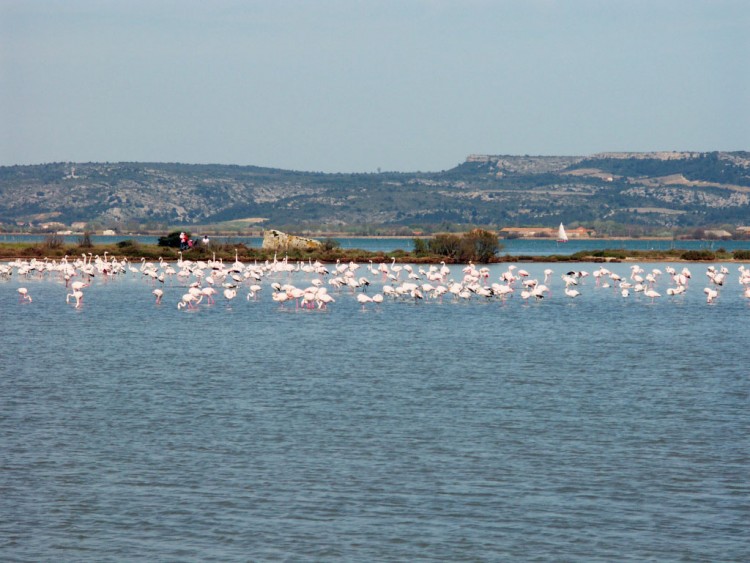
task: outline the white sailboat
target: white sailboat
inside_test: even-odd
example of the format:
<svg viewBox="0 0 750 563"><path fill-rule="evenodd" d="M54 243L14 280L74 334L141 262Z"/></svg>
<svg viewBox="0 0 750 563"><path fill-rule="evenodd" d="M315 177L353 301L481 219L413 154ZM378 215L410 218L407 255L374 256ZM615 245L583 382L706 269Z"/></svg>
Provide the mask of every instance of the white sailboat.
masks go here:
<svg viewBox="0 0 750 563"><path fill-rule="evenodd" d="M563 223L560 223L558 231L558 235L557 242L568 242L568 237L566 233L564 228Z"/></svg>

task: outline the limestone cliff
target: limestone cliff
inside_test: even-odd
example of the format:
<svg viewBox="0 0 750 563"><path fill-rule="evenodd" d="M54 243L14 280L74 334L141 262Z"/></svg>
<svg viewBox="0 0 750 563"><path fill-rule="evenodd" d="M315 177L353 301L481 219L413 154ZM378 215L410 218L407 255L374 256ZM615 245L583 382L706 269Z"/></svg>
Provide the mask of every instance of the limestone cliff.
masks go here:
<svg viewBox="0 0 750 563"><path fill-rule="evenodd" d="M316 240L287 234L274 229L265 231L262 247L263 249L276 250L281 250L283 251L292 249L311 250L319 248L322 244Z"/></svg>

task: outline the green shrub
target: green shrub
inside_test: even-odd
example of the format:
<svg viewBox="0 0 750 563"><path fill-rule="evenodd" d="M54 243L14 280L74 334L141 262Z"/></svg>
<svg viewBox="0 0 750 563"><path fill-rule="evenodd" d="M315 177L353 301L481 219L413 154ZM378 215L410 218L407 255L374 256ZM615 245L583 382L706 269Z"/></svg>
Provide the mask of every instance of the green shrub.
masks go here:
<svg viewBox="0 0 750 563"><path fill-rule="evenodd" d="M133 239L126 239L116 243L116 246L121 249L137 249L140 245L138 241Z"/></svg>
<svg viewBox="0 0 750 563"><path fill-rule="evenodd" d="M454 234L439 234L429 240L427 247L430 253L460 262L467 262L471 261L485 263L489 262L495 258L498 251L502 248L496 234L482 229L474 229L461 236ZM415 239L415 251L418 247L416 241L420 239Z"/></svg>
<svg viewBox="0 0 750 563"><path fill-rule="evenodd" d="M438 234L429 240L428 247L429 251L433 254L452 259L458 259L460 252L460 236L453 234Z"/></svg>
<svg viewBox="0 0 750 563"><path fill-rule="evenodd" d="M340 248L341 245L339 241L331 237L327 237L321 242L323 250L328 251L334 250Z"/></svg>
<svg viewBox="0 0 750 563"><path fill-rule="evenodd" d="M462 253L461 260L465 262L474 261L486 263L496 256L497 252L500 250L500 246L497 235L489 231L476 228L464 234L461 240L461 245Z"/></svg>
<svg viewBox="0 0 750 563"><path fill-rule="evenodd" d="M416 256L426 256L429 252L429 247L428 243L425 239L417 238L413 238L414 252Z"/></svg>
<svg viewBox="0 0 750 563"><path fill-rule="evenodd" d="M683 252L680 256L681 259L691 261L711 261L716 259L715 253L711 251L706 249L700 250L690 250Z"/></svg>
<svg viewBox="0 0 750 563"><path fill-rule="evenodd" d="M744 249L739 249L732 252L734 260L750 260L750 250Z"/></svg>

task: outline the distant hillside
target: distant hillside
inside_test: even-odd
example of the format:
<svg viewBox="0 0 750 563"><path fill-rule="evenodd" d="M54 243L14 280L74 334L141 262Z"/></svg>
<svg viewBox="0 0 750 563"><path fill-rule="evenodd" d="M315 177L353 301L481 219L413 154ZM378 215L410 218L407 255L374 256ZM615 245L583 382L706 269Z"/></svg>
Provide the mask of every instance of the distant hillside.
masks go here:
<svg viewBox="0 0 750 563"><path fill-rule="evenodd" d="M105 226L132 230L139 225L203 224L246 218L265 218L265 225L305 228L340 228L354 225L422 227L426 229L467 225L555 225L560 222L590 224L595 222L692 227L716 224L750 224L750 152L674 153L608 153L589 156L526 156L472 155L456 168L440 172L418 173L329 174L290 171L249 166L142 163L57 163L40 165L0 167L0 223L57 221L66 224L95 221Z"/></svg>

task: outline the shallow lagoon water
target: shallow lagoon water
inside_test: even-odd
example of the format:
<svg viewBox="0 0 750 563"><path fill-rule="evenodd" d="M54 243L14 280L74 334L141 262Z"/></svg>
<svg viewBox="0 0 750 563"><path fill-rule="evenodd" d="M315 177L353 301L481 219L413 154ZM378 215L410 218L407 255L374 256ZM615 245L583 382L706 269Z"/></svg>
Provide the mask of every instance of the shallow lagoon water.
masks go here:
<svg viewBox="0 0 750 563"><path fill-rule="evenodd" d="M175 560L186 561L273 560L430 560L745 561L750 551L747 523L750 513L750 392L748 336L750 305L742 296L734 266L717 302L706 304L704 265L690 264L694 276L686 296L666 297L667 277L658 284L663 296L652 303L641 295L626 299L586 278L575 301L564 296L560 275L569 265L523 264L537 278L547 266L555 269L551 298L527 305L516 295L507 302L402 301L362 308L346 289L325 312L272 303L267 280L257 302L244 297L180 312L175 305L186 288L167 281L163 305L155 305L147 281L131 274L93 281L79 310L65 303L66 288L57 279L13 279L1 283L0 384L0 552L5 560ZM27 286L34 303L19 304L15 288ZM608 268L627 277L627 264L611 264ZM508 265L492 265L493 282ZM291 281L304 286L310 278L295 274ZM592 272L598 265L575 265ZM382 283L373 279L370 294Z"/></svg>

